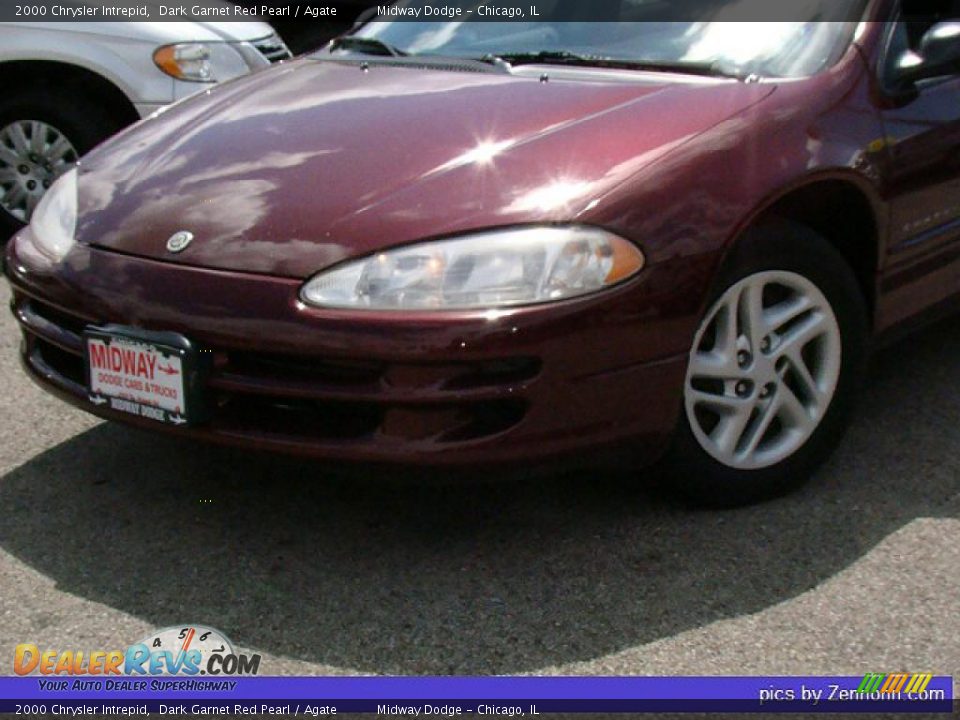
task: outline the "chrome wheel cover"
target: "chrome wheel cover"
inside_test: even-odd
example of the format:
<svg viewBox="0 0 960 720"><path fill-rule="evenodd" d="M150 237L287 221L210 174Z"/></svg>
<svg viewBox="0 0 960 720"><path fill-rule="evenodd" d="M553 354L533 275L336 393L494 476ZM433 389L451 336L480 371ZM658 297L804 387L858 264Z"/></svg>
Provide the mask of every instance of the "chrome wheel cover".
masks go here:
<svg viewBox="0 0 960 720"><path fill-rule="evenodd" d="M708 312L697 333L690 355L684 391L685 407L689 424L700 446L715 460L733 469L756 470L779 464L800 449L809 439L826 414L835 393L841 369L842 342L839 325L829 302L817 286L801 275L781 270L752 274L729 288Z"/></svg>
<svg viewBox="0 0 960 720"><path fill-rule="evenodd" d="M78 154L74 146L62 132L48 123L36 120L19 120L0 129L0 207L21 222L27 223L44 193L57 178L77 162Z"/></svg>

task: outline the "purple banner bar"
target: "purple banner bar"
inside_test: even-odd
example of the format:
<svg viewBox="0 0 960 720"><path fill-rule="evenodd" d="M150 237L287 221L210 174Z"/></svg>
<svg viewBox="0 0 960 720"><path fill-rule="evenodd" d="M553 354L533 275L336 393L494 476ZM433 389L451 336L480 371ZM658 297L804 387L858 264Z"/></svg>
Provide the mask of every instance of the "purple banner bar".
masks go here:
<svg viewBox="0 0 960 720"><path fill-rule="evenodd" d="M19 706L36 706L37 715L79 709L85 714L151 714L181 709L187 715L213 709L216 714L283 714L320 716L346 712L426 716L510 715L531 717L551 712L870 712L953 712L953 678L932 677L920 693L858 693L864 677L332 677L61 676L0 677L0 712L23 712Z"/></svg>

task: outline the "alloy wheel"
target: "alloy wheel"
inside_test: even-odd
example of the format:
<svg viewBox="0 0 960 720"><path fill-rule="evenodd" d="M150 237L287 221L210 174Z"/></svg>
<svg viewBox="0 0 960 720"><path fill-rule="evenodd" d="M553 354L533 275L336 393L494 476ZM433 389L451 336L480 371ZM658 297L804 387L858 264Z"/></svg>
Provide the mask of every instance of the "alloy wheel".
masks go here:
<svg viewBox="0 0 960 720"><path fill-rule="evenodd" d="M734 469L755 470L776 465L791 456L807 442L825 416L837 387L841 367L842 337L835 313L820 288L800 274L782 271L767 271L750 275L729 288L708 312L697 333L690 355L684 394L688 422L700 446L717 461Z"/></svg>
<svg viewBox="0 0 960 720"><path fill-rule="evenodd" d="M0 129L0 207L22 223L28 222L34 210L45 192L59 176L77 162L78 154L75 147L61 131L48 123L37 120L19 120L11 123Z"/></svg>

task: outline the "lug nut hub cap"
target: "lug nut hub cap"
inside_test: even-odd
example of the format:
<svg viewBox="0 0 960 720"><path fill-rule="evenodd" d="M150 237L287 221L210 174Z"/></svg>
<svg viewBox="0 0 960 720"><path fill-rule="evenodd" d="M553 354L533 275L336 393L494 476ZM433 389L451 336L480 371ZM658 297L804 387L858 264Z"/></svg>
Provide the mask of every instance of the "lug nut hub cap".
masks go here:
<svg viewBox="0 0 960 720"><path fill-rule="evenodd" d="M0 130L0 207L21 222L28 222L44 192L60 174L66 171L78 161L78 154L75 148L62 132L48 123L36 120L14 121Z"/></svg>

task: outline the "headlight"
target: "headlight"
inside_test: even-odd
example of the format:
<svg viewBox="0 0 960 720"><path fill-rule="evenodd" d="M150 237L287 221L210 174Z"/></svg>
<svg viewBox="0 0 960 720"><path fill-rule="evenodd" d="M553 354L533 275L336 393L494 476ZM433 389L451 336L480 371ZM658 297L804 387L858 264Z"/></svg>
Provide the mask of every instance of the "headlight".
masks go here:
<svg viewBox="0 0 960 720"><path fill-rule="evenodd" d="M629 241L600 229L584 227L534 227L480 233L449 240L422 243L390 250L361 260L351 261L315 276L304 285L300 294L305 303L319 307L382 310L442 310L487 309L549 302L588 294L616 284L635 274L643 267L644 258L640 250Z"/></svg>
<svg viewBox="0 0 960 720"><path fill-rule="evenodd" d="M162 46L153 53L153 61L165 73L179 80L211 83L224 81L247 73L250 69L241 54L228 43L184 43Z"/></svg>
<svg viewBox="0 0 960 720"><path fill-rule="evenodd" d="M31 231L34 247L50 261L59 262L73 246L77 217L77 169L73 168L60 177L44 195L34 211L31 221Z"/></svg>

